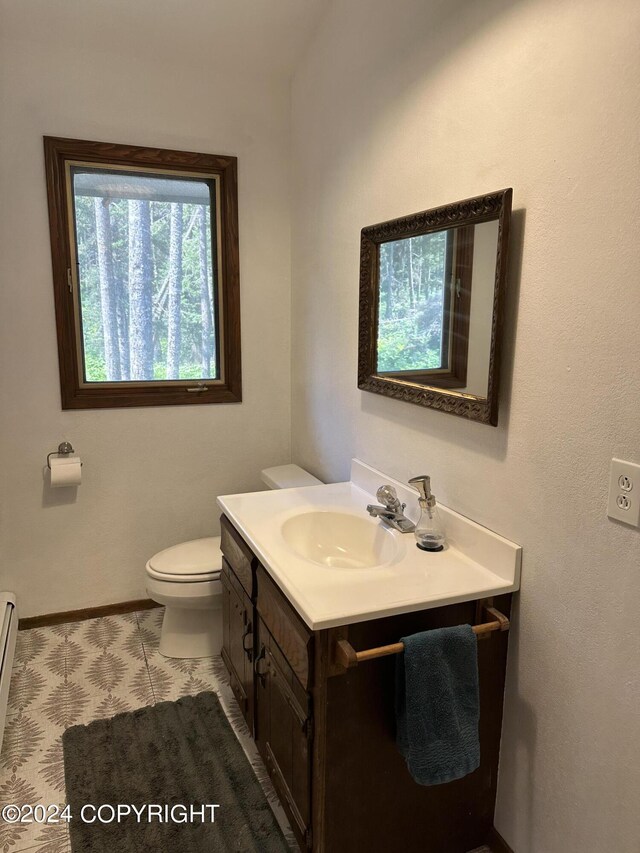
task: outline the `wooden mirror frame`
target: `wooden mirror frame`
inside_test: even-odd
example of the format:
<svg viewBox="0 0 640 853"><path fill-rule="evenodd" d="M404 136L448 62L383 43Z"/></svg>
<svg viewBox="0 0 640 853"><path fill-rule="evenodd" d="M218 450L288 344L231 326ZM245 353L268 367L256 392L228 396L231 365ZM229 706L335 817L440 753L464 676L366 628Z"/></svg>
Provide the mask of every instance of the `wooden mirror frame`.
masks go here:
<svg viewBox="0 0 640 853"><path fill-rule="evenodd" d="M496 426L498 421L500 359L507 266L507 255L512 196L512 189L508 188L363 228L361 232L359 320L358 383L360 389ZM377 372L377 363L379 268L380 244L451 228L472 225L498 220L498 232L487 397L480 397L451 389L428 385Z"/></svg>

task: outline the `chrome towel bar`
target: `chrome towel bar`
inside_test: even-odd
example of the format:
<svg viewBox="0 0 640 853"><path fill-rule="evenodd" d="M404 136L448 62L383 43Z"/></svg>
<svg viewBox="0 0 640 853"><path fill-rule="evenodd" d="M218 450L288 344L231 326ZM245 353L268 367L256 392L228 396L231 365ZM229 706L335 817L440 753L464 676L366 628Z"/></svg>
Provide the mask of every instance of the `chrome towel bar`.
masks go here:
<svg viewBox="0 0 640 853"><path fill-rule="evenodd" d="M357 652L347 640L342 639L335 642L334 660L337 665L344 669L352 668L359 663L382 657L403 653L405 645L401 642ZM488 602L482 602L478 608L494 619L471 627L477 637L483 637L497 631L509 631L510 620Z"/></svg>

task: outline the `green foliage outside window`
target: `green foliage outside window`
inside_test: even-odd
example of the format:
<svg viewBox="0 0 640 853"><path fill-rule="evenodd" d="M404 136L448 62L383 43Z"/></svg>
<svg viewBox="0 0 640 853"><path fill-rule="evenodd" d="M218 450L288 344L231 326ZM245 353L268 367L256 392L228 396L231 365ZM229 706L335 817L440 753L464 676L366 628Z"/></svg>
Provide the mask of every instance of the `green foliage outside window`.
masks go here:
<svg viewBox="0 0 640 853"><path fill-rule="evenodd" d="M209 205L160 201L133 202L127 199L105 199L75 194L75 209L85 376L87 382L213 378L217 376L213 290L215 285L211 239L211 211ZM145 319L152 356L151 375L136 375L133 366L134 349L141 343L134 339L131 327L133 298L130 288L132 223L141 230L141 245L149 247L141 286L148 291L150 310ZM100 227L105 228L105 222L109 232L108 248L111 259L111 282L105 281L105 267L101 266L99 252ZM115 304L113 323L104 317L104 289L111 284ZM174 368L177 372L172 375L168 350L169 327L172 321L177 346ZM172 215L181 224L176 253L170 258ZM170 299L171 264L177 264L178 279L175 300ZM131 204L148 207L148 215L136 219Z"/></svg>
<svg viewBox="0 0 640 853"><path fill-rule="evenodd" d="M447 231L380 244L379 270L378 372L390 372L439 368L447 360L443 356L443 317L447 247Z"/></svg>

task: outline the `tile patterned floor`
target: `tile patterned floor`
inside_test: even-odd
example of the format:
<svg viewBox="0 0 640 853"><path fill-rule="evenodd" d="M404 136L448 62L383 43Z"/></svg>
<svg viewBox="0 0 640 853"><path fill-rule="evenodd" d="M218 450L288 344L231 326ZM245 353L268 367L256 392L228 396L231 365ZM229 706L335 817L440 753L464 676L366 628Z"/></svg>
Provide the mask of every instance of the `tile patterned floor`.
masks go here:
<svg viewBox="0 0 640 853"><path fill-rule="evenodd" d="M161 657L158 649L163 610L159 608L120 616L112 616L19 632L9 698L8 715L0 761L0 803L61 804L65 802L65 793L61 735L67 727L147 705L207 690L215 691L294 851L298 848L226 679L226 672L221 659L177 660ZM7 824L0 821L0 853L71 853L67 823L54 826Z"/></svg>

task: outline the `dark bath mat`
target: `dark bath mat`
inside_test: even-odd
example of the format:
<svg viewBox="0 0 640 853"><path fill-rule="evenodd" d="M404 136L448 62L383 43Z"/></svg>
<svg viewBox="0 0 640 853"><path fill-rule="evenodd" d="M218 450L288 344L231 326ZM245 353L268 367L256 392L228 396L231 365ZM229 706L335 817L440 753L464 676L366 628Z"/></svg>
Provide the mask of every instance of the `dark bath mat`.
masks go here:
<svg viewBox="0 0 640 853"><path fill-rule="evenodd" d="M208 692L118 715L113 718L70 728L63 735L63 745L67 801L71 811L70 833L72 853L219 853L288 853L289 848L250 764L234 734L216 696ZM210 809L206 809L207 821L203 822L196 811L195 821L186 823L149 821L145 811L139 823L133 814L121 822L89 823L80 820L80 812L85 803L97 807L101 805L134 804L138 809L149 804L165 806L218 804L213 823L209 822ZM108 807L100 813L107 822L112 813ZM85 808L85 816L91 820L96 811ZM174 817L181 819L184 812L174 808Z"/></svg>

